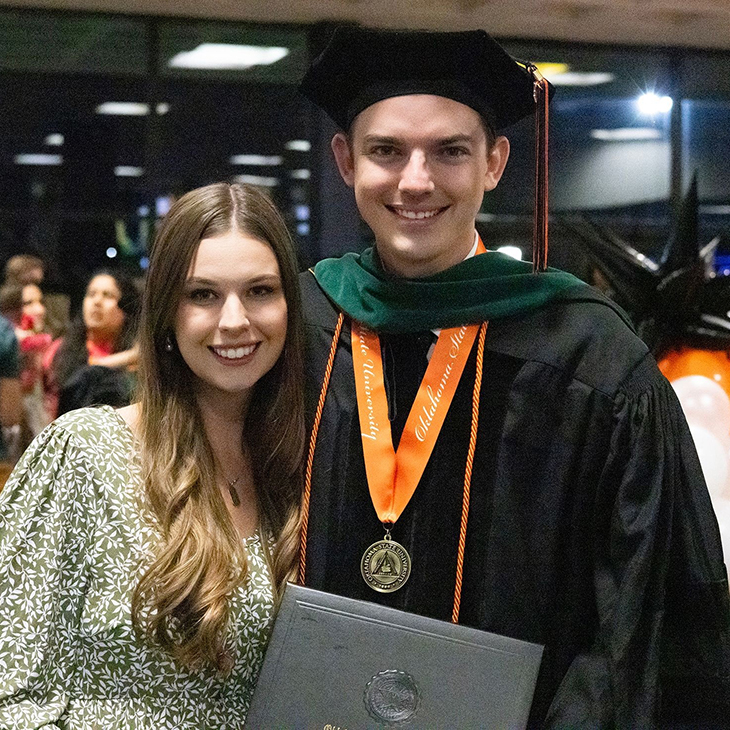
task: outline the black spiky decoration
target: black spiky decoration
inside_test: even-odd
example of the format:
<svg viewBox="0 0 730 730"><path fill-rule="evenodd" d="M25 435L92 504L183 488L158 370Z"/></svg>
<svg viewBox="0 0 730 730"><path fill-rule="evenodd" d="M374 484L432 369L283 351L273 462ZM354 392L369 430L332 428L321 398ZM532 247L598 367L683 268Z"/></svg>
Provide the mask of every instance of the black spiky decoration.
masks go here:
<svg viewBox="0 0 730 730"><path fill-rule="evenodd" d="M658 358L669 349L684 345L714 349L730 349L730 277L714 277L712 267L713 256L720 239L716 238L702 247L698 245L698 206L697 179L695 175L678 213L673 232L658 261L654 261L615 233L594 223L584 216L560 219L563 224L584 243L589 257L613 290L615 300L631 314L640 334Z"/></svg>

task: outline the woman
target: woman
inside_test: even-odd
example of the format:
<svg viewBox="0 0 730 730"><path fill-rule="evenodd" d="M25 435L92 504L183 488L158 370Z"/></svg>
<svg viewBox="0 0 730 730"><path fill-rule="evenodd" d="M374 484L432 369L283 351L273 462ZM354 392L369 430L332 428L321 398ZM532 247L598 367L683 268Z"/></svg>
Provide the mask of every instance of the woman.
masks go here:
<svg viewBox="0 0 730 730"><path fill-rule="evenodd" d="M16 331L23 359L23 369L21 373L25 416L27 430L24 446L50 422L50 415L48 411L48 400L44 386L42 359L44 354L51 344L51 336L46 330L46 310L43 293L37 284L29 283L22 287L22 311L20 323Z"/></svg>
<svg viewBox="0 0 730 730"><path fill-rule="evenodd" d="M87 286L80 313L72 323L66 335L51 346L44 358L50 390L55 396L56 403L51 403L52 415L60 415L76 407L99 403L114 405L129 404L133 383L128 373L137 367L136 331L139 296L133 283L125 276L117 272L102 270L93 275ZM101 366L113 370L100 370Z"/></svg>
<svg viewBox="0 0 730 730"><path fill-rule="evenodd" d="M13 324L21 355L21 371L20 375L23 404L23 422L21 426L20 447L22 451L30 442L50 421L45 390L42 363L44 354L51 344L52 338L45 330L46 311L43 292L36 283L18 284L9 283L0 287L0 313Z"/></svg>
<svg viewBox="0 0 730 730"><path fill-rule="evenodd" d="M270 201L251 187L218 183L186 194L171 209L154 245L144 299L140 340L139 402L117 412L109 407L82 409L59 418L30 446L0 497L0 726L31 727L52 721L61 727L175 730L242 727L268 636L273 605L295 565L299 519L300 463L303 442L301 326L296 261L284 224Z"/></svg>

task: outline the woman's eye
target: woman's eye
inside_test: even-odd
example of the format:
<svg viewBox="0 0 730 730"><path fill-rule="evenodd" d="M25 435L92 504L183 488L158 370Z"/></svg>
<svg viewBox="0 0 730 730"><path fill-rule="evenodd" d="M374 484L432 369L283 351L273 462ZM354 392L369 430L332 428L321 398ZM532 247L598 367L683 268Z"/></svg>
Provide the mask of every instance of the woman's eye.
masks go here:
<svg viewBox="0 0 730 730"><path fill-rule="evenodd" d="M267 285L261 285L250 288L250 294L255 297L265 297L273 294L275 290L273 286Z"/></svg>
<svg viewBox="0 0 730 730"><path fill-rule="evenodd" d="M191 301L199 303L205 303L211 301L215 298L215 292L209 289L196 289L189 292L188 296Z"/></svg>

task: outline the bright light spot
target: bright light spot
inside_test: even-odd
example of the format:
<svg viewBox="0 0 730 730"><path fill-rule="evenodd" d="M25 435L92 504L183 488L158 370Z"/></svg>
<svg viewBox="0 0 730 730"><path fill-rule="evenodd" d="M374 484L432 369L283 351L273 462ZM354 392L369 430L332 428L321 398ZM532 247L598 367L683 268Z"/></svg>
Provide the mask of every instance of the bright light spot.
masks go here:
<svg viewBox="0 0 730 730"><path fill-rule="evenodd" d="M279 183L279 179L275 177L271 177L243 174L234 177L234 182L245 183L262 187L276 187Z"/></svg>
<svg viewBox="0 0 730 730"><path fill-rule="evenodd" d="M269 156L254 154L238 154L240 155L235 155L230 158L230 164L235 165L264 166L277 166L282 164L283 160L282 156Z"/></svg>
<svg viewBox="0 0 730 730"><path fill-rule="evenodd" d="M648 116L652 116L669 112L673 105L673 101L671 97L667 96L660 96L653 92L642 94L637 101L637 105L640 113Z"/></svg>
<svg viewBox="0 0 730 730"><path fill-rule="evenodd" d="M170 104L165 102L161 102L156 105L155 110L158 115L164 115L168 113L170 109Z"/></svg>
<svg viewBox="0 0 730 730"><path fill-rule="evenodd" d="M133 102L110 102L102 103L96 107L96 113L110 115L135 116L144 116L149 114L150 110L149 105L145 103Z"/></svg>
<svg viewBox="0 0 730 730"><path fill-rule="evenodd" d="M168 212L173 202L173 198L170 196L161 196L155 199L155 211L157 217L164 217Z"/></svg>
<svg viewBox="0 0 730 730"><path fill-rule="evenodd" d="M497 252L502 253L517 260L521 260L522 254L522 249L516 246L511 246L506 246L498 247Z"/></svg>
<svg viewBox="0 0 730 730"><path fill-rule="evenodd" d="M144 217L148 216L150 212L150 209L148 205L143 205L138 208L137 213L140 217Z"/></svg>
<svg viewBox="0 0 730 730"><path fill-rule="evenodd" d="M19 154L14 157L15 164L22 165L39 165L48 166L61 165L63 161L63 157L60 155L46 154L31 154Z"/></svg>
<svg viewBox="0 0 730 730"><path fill-rule="evenodd" d="M142 167L128 166L116 166L114 169L114 175L121 177L139 177L144 174L144 170Z"/></svg>
<svg viewBox="0 0 730 730"><path fill-rule="evenodd" d="M309 169L298 169L290 171L290 177L293 179L303 180L307 180L311 178L311 173Z"/></svg>
<svg viewBox="0 0 730 730"><path fill-rule="evenodd" d="M308 221L310 217L310 209L308 205L301 204L295 206L295 217L297 221Z"/></svg>
<svg viewBox="0 0 730 730"><path fill-rule="evenodd" d="M115 258L117 255L117 249L113 247L109 247L106 251L106 256L111 259Z"/></svg>
<svg viewBox="0 0 730 730"><path fill-rule="evenodd" d="M289 49L282 47L273 47L227 44L203 43L193 50L176 54L168 63L169 67L197 69L238 70L246 69L259 65L269 65L275 63L289 54Z"/></svg>
<svg viewBox="0 0 730 730"><path fill-rule="evenodd" d="M51 146L62 146L64 143L64 135L59 133L53 133L46 136L44 141L46 145Z"/></svg>
<svg viewBox="0 0 730 730"><path fill-rule="evenodd" d="M296 228L298 234L301 235L308 235L310 231L310 227L309 223L299 223Z"/></svg>
<svg viewBox="0 0 730 730"><path fill-rule="evenodd" d="M295 151L306 152L310 151L311 147L311 143L306 140L291 140L286 142L284 146L286 150Z"/></svg>
<svg viewBox="0 0 730 730"><path fill-rule="evenodd" d="M146 256L142 256L144 257L141 257L139 262L140 268L144 270L148 269L149 265L149 258Z"/></svg>
<svg viewBox="0 0 730 730"><path fill-rule="evenodd" d="M721 374L717 373L713 375L715 381L720 382L722 378Z"/></svg>
<svg viewBox="0 0 730 730"><path fill-rule="evenodd" d="M661 139L662 135L661 131L657 129L645 127L639 128L592 129L590 133L591 138L603 141L613 142Z"/></svg>

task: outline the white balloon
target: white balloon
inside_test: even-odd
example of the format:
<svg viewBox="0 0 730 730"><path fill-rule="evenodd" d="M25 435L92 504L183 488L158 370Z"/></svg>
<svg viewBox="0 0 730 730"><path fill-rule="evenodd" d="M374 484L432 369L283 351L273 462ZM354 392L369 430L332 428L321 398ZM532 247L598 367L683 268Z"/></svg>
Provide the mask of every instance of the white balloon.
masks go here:
<svg viewBox="0 0 730 730"><path fill-rule="evenodd" d="M690 422L689 426L708 488L712 497L724 497L730 473L730 465L728 457L728 445L726 441L720 439L707 429Z"/></svg>
<svg viewBox="0 0 730 730"><path fill-rule="evenodd" d="M698 375L693 375L680 378L671 383L678 397L688 423L694 426L702 427L720 439L725 440L730 437L730 399L725 391L719 384L707 377Z"/></svg>

